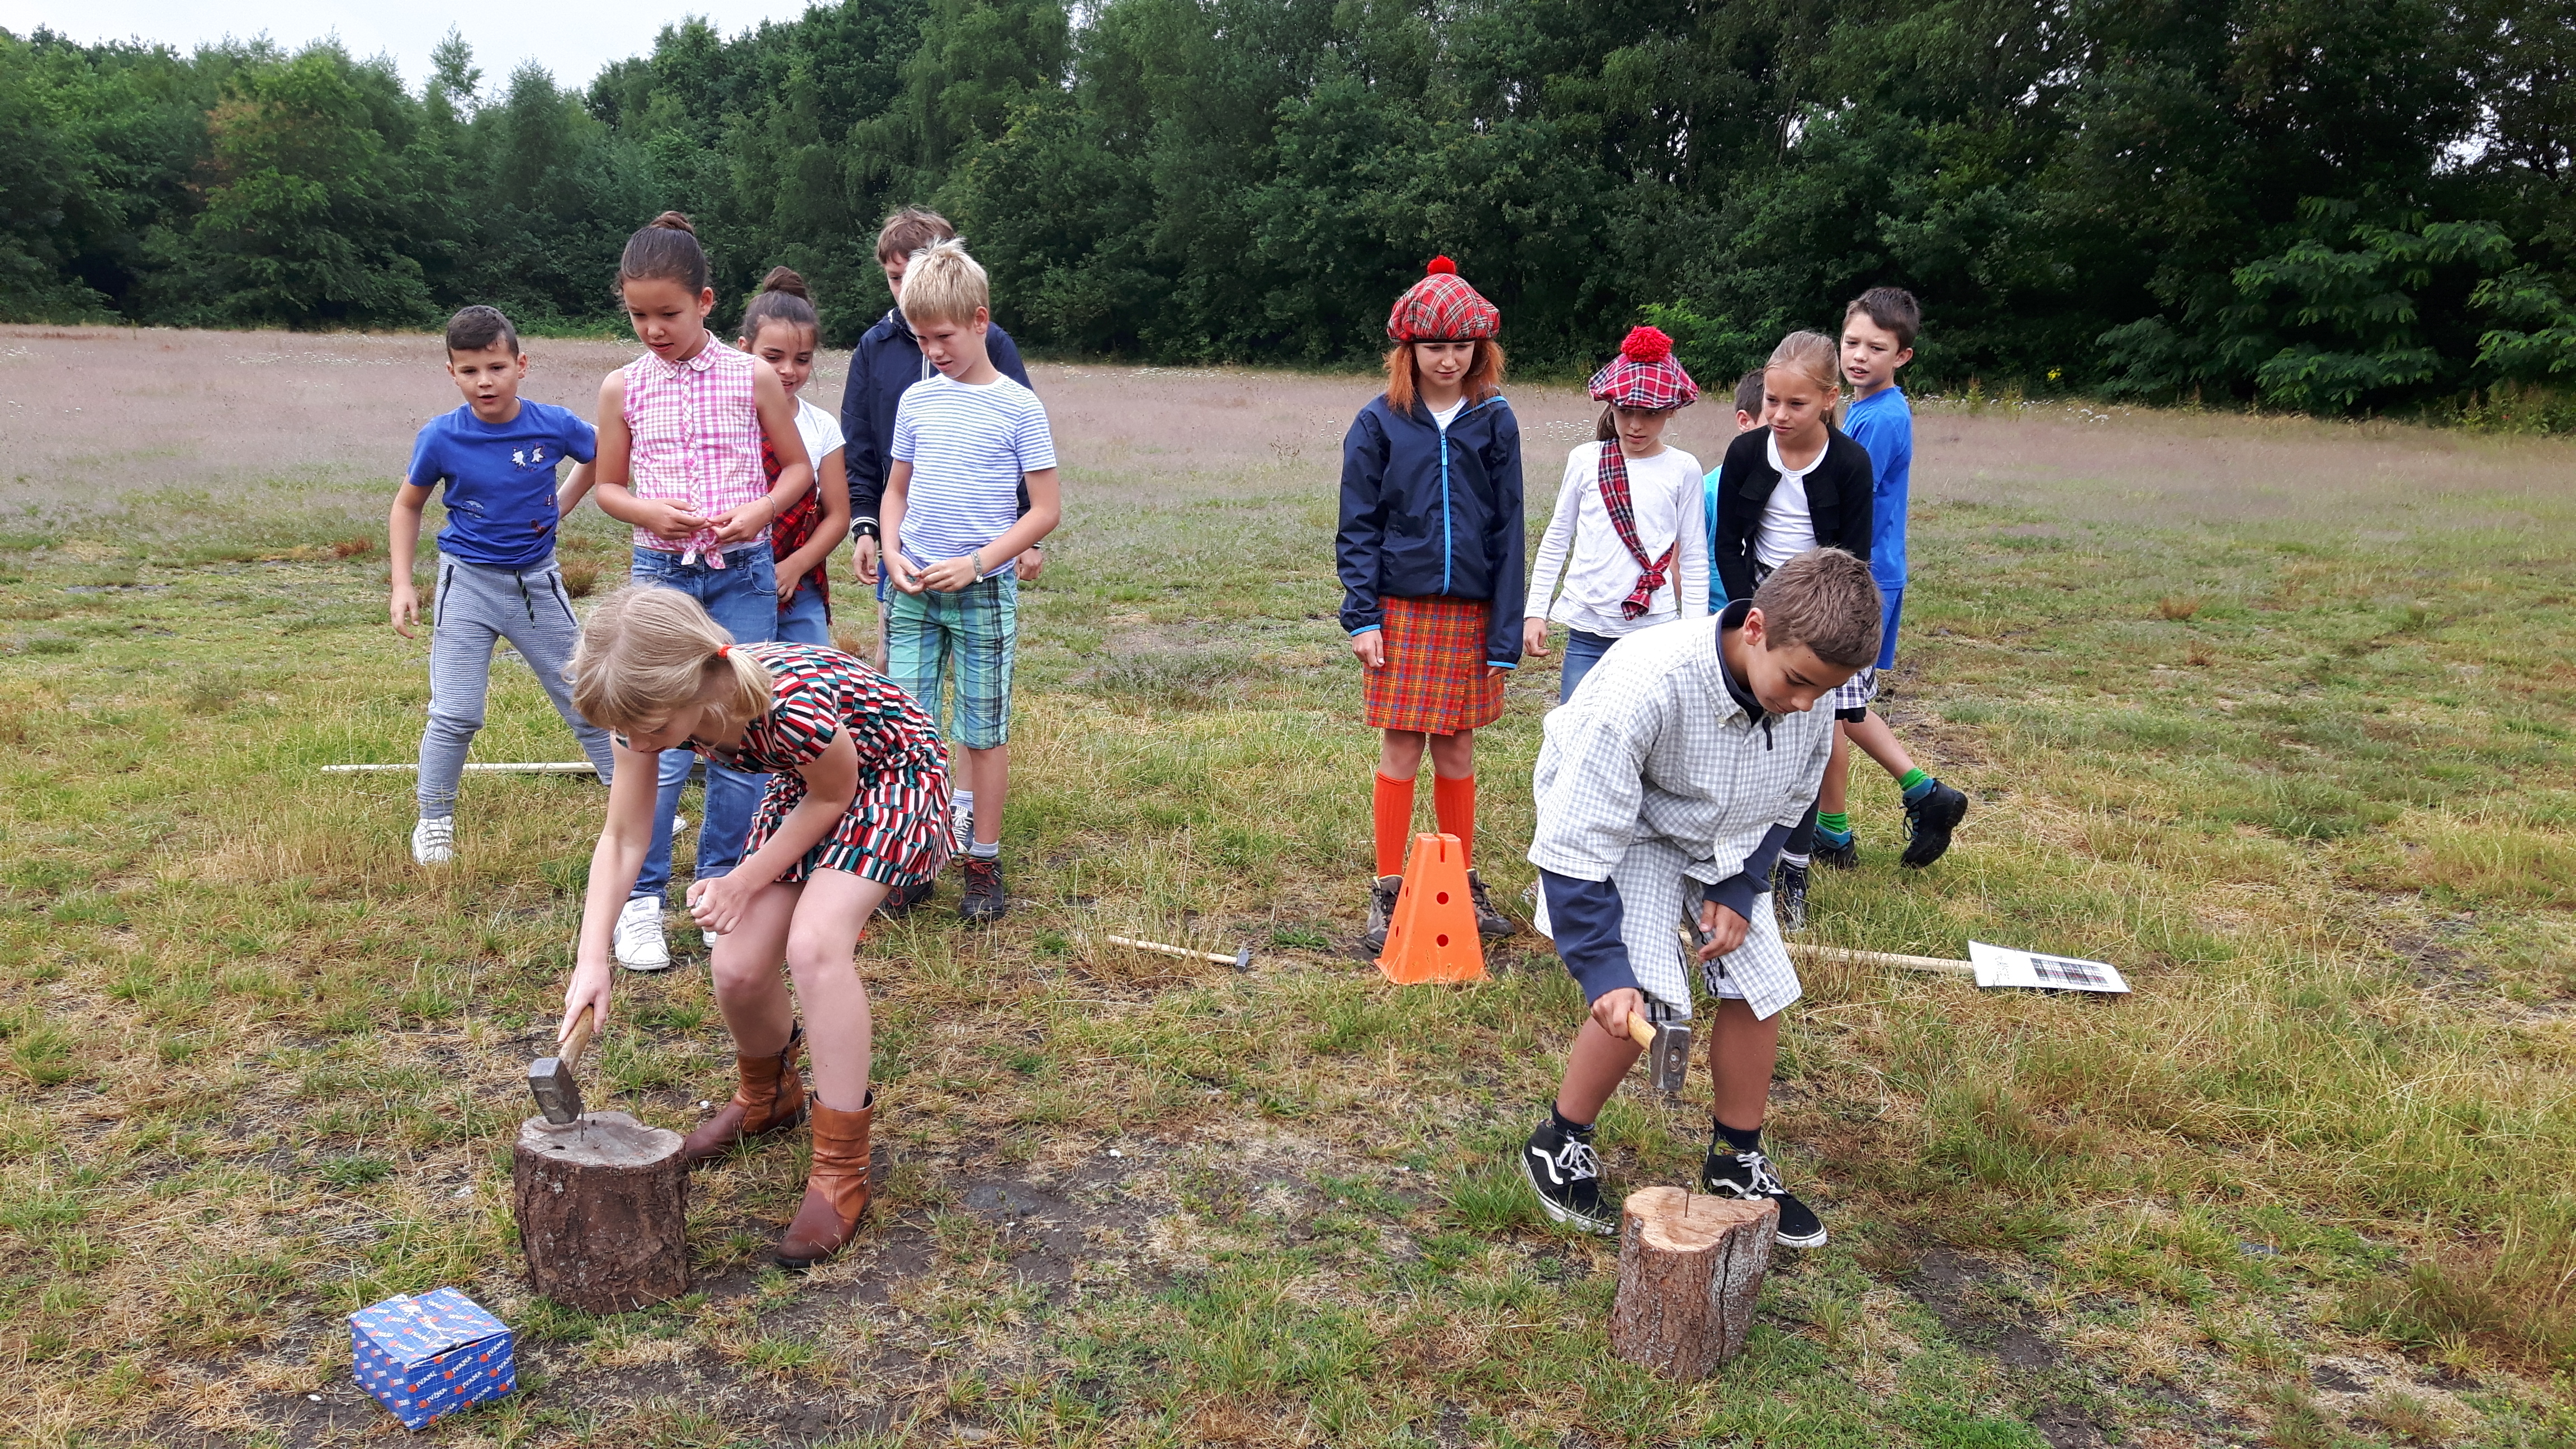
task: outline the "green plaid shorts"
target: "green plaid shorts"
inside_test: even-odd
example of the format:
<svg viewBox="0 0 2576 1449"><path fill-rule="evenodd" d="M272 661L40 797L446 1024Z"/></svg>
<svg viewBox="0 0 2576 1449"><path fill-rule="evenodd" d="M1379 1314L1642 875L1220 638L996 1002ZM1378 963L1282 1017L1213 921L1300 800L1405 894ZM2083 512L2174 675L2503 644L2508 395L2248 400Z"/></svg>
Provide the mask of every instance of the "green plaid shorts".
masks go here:
<svg viewBox="0 0 2576 1449"><path fill-rule="evenodd" d="M967 749L988 749L1007 743L1017 635L1017 579L1009 568L955 593L929 591L916 595L893 589L887 594L887 676L928 713L943 736L949 733L943 698L943 679L954 662L955 739Z"/></svg>

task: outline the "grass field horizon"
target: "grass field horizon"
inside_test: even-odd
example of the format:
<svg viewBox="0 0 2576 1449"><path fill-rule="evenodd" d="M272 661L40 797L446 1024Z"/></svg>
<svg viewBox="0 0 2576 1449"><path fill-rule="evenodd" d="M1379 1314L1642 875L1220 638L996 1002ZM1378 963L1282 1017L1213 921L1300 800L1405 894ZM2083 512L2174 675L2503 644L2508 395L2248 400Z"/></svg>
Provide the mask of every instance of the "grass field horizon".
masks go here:
<svg viewBox="0 0 2576 1449"><path fill-rule="evenodd" d="M1610 1358L1603 1335L1616 1248L1541 1224L1511 1158L1550 1087L1580 999L1538 937L1505 942L1480 986L1397 991L1356 959L1374 739L1360 725L1329 554L1341 431L1373 385L1362 375L1038 363L1066 469L1067 523L1025 608L1010 919L982 932L938 908L873 932L861 955L879 1011L881 1207L844 1259L800 1280L764 1266L801 1177L800 1149L776 1144L698 1172L690 1201L698 1291L650 1313L590 1317L529 1297L508 1212L508 1137L528 1110L519 1072L552 1024L600 799L580 781L468 777L454 871L411 866L407 778L322 776L322 763L412 760L427 694L424 646L384 627L383 512L418 422L455 404L431 337L0 328L0 1046L0 1441L47 1445L354 1443L392 1422L349 1382L345 1314L386 1294L454 1283L520 1330L524 1391L429 1432L439 1444L678 1446L799 1443L2147 1446L2576 1445L2576 767L2576 441L2211 413L1944 402L1921 411L1906 644L1888 699L1899 732L1977 803L1949 860L1901 873L1894 791L1867 772L1855 784L1864 868L1819 882L1818 940L1952 956L1972 937L2115 961L2137 990L2123 1001L1985 993L1939 978L1817 971L1787 1027L1770 1139L1835 1236L1774 1271L1750 1353L1701 1386L1665 1385ZM726 1048L697 955L663 978L628 977L590 1084L595 1103L683 1128L729 1089ZM1524 669L1483 749L1480 865L1514 903L1553 655ZM1618 1184L1682 1181L1706 1134L1704 1069L1672 1110L1632 1082L1603 1120ZM1573 387L1515 387L1535 527L1592 412ZM520 665L502 663L478 760L569 759L572 742ZM529 396L584 410L624 344L536 339ZM1256 947L1249 975L1094 948L1101 931ZM588 509L566 531L567 568L607 589L623 575L624 531ZM1674 442L1713 463L1726 418L1703 404ZM843 354L811 386L832 406Z"/></svg>

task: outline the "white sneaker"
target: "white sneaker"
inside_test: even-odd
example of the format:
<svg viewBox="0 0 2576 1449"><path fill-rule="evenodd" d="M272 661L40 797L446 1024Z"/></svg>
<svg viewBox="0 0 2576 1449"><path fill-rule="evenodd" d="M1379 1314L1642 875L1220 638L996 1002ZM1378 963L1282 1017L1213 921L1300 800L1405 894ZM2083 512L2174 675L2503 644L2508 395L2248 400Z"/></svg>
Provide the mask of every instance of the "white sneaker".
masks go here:
<svg viewBox="0 0 2576 1449"><path fill-rule="evenodd" d="M416 863L423 866L446 865L454 861L454 823L452 817L418 818L411 839L411 852Z"/></svg>
<svg viewBox="0 0 2576 1449"><path fill-rule="evenodd" d="M673 821L673 835L683 834L689 829L690 823L686 816L675 815Z"/></svg>
<svg viewBox="0 0 2576 1449"><path fill-rule="evenodd" d="M637 897L629 900L621 911L613 937L614 953L618 961L630 970L648 972L668 969L672 964L664 932L663 902L657 897Z"/></svg>
<svg viewBox="0 0 2576 1449"><path fill-rule="evenodd" d="M973 843L973 803L952 801L952 851L961 855Z"/></svg>

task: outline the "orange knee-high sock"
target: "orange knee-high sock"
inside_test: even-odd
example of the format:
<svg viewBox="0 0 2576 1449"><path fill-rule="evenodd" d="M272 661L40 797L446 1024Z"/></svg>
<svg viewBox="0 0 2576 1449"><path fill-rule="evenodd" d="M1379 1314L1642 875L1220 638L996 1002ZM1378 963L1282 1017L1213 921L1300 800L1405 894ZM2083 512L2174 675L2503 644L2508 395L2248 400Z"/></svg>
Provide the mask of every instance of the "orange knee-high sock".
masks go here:
<svg viewBox="0 0 2576 1449"><path fill-rule="evenodd" d="M1380 877L1401 874L1410 837L1415 795L1414 779L1397 779L1374 771L1373 809L1376 873Z"/></svg>
<svg viewBox="0 0 2576 1449"><path fill-rule="evenodd" d="M1474 775L1455 778L1434 776L1434 806L1440 832L1458 837L1461 843L1463 859L1471 866L1473 852L1476 788Z"/></svg>

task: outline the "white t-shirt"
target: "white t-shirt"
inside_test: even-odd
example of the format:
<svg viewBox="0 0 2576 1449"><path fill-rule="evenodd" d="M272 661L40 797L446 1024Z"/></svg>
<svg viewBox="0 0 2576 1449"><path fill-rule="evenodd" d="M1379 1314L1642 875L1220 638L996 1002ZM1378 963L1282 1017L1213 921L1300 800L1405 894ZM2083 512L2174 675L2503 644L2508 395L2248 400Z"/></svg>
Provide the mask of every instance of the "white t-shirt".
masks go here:
<svg viewBox="0 0 2576 1449"><path fill-rule="evenodd" d="M830 454L845 448L845 439L837 419L832 414L799 397L797 401L796 426L808 455L809 463L817 469Z"/></svg>
<svg viewBox="0 0 2576 1449"><path fill-rule="evenodd" d="M1793 471L1783 463L1776 429L1766 438L1767 464L1779 474L1779 482L1770 494L1753 542L1756 560L1767 569L1775 569L1801 553L1818 546L1811 513L1803 478L1821 465L1830 450L1830 438L1805 467Z"/></svg>
<svg viewBox="0 0 2576 1449"><path fill-rule="evenodd" d="M1443 432L1463 409L1466 401L1463 394L1459 401L1442 410L1434 410L1431 415L1437 427Z"/></svg>
<svg viewBox="0 0 2576 1449"><path fill-rule="evenodd" d="M898 545L920 567L966 555L993 542L1018 521L1017 492L1024 475L1058 466L1044 407L1032 391L1006 376L985 384L967 385L937 373L905 389L898 406L889 453L892 459L913 464ZM988 558L985 578L1011 567L1014 560Z"/></svg>
<svg viewBox="0 0 2576 1449"><path fill-rule="evenodd" d="M1694 455L1669 446L1651 457L1626 459L1631 503L1640 544L1653 558L1679 543L1664 586L1652 596L1647 614L1633 620L1622 617L1621 604L1634 589L1641 569L1611 522L1597 483L1601 449L1618 443L1583 443L1570 450L1550 522L1539 546L1524 610L1527 617L1544 616L1583 632L1616 637L1685 615L1700 617L1706 613L1708 559L1702 469ZM1563 593L1550 602L1563 570Z"/></svg>

